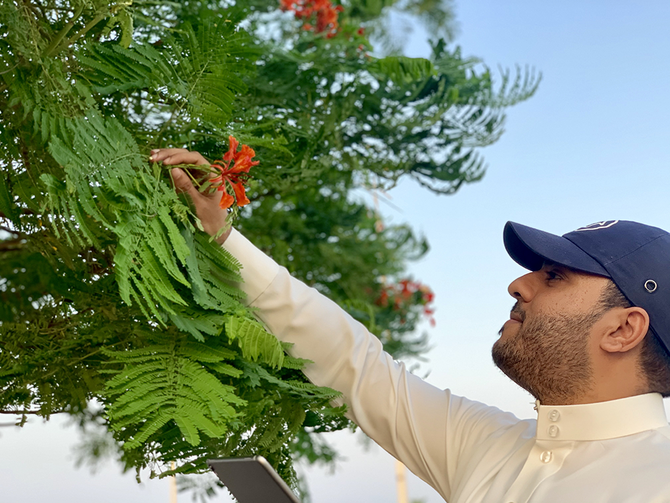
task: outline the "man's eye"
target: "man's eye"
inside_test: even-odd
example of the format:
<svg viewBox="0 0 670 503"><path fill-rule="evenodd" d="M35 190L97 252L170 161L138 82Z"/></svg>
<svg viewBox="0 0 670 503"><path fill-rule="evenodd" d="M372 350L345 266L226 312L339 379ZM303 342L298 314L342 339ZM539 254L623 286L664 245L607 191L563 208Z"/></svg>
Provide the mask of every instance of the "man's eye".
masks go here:
<svg viewBox="0 0 670 503"><path fill-rule="evenodd" d="M545 271L547 280L557 280L562 279L561 275L556 271L554 270L547 270Z"/></svg>

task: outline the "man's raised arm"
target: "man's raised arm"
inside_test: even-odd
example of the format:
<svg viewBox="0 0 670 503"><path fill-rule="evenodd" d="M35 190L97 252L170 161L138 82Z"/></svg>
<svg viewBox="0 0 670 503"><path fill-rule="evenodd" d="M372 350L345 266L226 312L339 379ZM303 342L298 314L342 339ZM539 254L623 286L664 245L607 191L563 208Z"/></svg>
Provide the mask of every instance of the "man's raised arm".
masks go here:
<svg viewBox="0 0 670 503"><path fill-rule="evenodd" d="M472 463L460 453L468 452L496 429L516 422L513 416L451 394L448 390L441 390L425 382L406 370L404 364L396 362L383 349L381 342L334 302L297 280L235 230L229 230L217 240L242 263L244 283L240 287L247 295L247 302L258 309L258 316L279 339L294 344L291 355L313 361L303 369L307 377L316 385L327 386L340 391L348 408L347 415L370 437L449 500L460 463ZM216 193L214 197L197 192L183 171L174 169L173 176L177 190L189 194L206 231L215 236L226 223L226 211L220 209ZM151 159L168 164L207 164L206 160L196 152L172 149L155 152Z"/></svg>

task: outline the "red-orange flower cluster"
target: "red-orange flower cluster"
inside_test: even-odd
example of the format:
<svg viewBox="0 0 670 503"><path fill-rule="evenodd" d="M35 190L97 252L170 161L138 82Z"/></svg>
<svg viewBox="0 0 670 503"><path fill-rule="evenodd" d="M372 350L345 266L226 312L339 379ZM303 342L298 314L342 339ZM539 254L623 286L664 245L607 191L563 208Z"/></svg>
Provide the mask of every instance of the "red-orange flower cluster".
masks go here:
<svg viewBox="0 0 670 503"><path fill-rule="evenodd" d="M315 16L316 26L306 22L303 26L303 29L313 31L317 33L326 33L326 38L332 38L339 32L338 14L344 10L342 6L333 6L330 0L280 0L282 10L295 12L295 17L306 21L311 19Z"/></svg>
<svg viewBox="0 0 670 503"><path fill-rule="evenodd" d="M220 175L209 180L211 185L217 188L217 190L223 192L219 206L223 209L230 208L235 201L238 207L244 206L250 202L246 195L244 184L248 180L250 168L259 164L259 161L251 161L255 155L255 151L247 145L242 145L241 150L237 151L239 143L233 136L229 136L229 151L223 156L223 160L218 160L213 162L212 166L220 171Z"/></svg>
<svg viewBox="0 0 670 503"><path fill-rule="evenodd" d="M403 279L396 284L385 285L379 297L375 303L382 307L386 307L390 306L394 311L407 311L410 306L418 304L423 306L423 313L429 320L431 326L435 326L435 321L433 317L434 309L431 305L434 299L434 294L429 287L418 282L414 282L407 279Z"/></svg>

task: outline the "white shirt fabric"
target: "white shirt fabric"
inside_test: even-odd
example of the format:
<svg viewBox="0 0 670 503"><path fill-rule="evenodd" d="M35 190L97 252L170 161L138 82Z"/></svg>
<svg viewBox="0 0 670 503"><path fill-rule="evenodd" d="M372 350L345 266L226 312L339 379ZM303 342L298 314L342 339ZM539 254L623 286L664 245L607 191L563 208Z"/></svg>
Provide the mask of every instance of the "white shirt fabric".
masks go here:
<svg viewBox="0 0 670 503"><path fill-rule="evenodd" d="M348 415L364 432L452 503L670 503L670 431L661 395L657 394L642 395L608 402L568 406L537 406L538 420L520 420L510 413L438 389L410 373L383 350L380 341L333 302L294 278L234 230L223 246L242 263L244 283L241 287L269 330L283 341L293 343L292 355L313 361L303 371L314 384L331 387L341 392L348 407Z"/></svg>

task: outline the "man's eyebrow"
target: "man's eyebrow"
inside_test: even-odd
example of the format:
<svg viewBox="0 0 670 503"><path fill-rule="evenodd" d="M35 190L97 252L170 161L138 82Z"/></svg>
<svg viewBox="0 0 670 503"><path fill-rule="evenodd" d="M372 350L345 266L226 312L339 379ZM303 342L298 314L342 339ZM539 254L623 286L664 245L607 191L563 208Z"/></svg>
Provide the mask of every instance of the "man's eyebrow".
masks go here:
<svg viewBox="0 0 670 503"><path fill-rule="evenodd" d="M574 270L569 267L549 260L544 260L541 268L547 268L558 269L564 271L572 271Z"/></svg>

